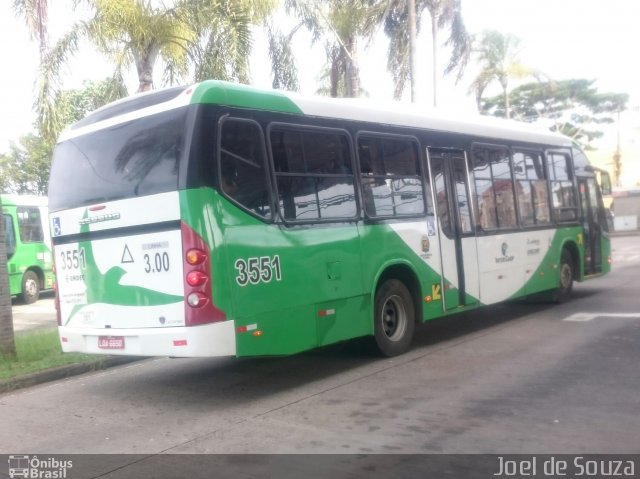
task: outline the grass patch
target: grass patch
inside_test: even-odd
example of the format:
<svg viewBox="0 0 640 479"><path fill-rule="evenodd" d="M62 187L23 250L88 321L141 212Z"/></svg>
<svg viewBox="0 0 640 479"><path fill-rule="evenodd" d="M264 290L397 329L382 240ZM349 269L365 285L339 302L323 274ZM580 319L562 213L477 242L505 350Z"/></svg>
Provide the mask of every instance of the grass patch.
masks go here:
<svg viewBox="0 0 640 479"><path fill-rule="evenodd" d="M95 356L77 353L62 353L57 330L50 330L46 331L36 331L15 336L17 354L15 358L0 356L0 380L28 374L64 365L98 361Z"/></svg>

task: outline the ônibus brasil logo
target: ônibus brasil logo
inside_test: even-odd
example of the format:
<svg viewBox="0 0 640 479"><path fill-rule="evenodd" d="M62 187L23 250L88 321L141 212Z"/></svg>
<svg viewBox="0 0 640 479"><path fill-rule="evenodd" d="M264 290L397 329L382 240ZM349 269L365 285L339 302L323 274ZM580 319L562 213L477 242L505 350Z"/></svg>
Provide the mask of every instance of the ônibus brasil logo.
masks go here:
<svg viewBox="0 0 640 479"><path fill-rule="evenodd" d="M56 479L62 479L67 478L67 470L73 467L72 460L60 460L55 458L49 457L41 459L37 456L21 455L10 455L8 459L9 473L10 478Z"/></svg>

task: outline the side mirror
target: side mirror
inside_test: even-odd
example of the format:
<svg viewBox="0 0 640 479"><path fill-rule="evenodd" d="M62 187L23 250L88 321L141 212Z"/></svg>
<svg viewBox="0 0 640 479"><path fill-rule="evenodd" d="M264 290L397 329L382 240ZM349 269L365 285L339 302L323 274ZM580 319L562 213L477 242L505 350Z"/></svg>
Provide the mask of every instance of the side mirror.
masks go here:
<svg viewBox="0 0 640 479"><path fill-rule="evenodd" d="M612 187L611 180L609 173L605 171L600 171L600 184L601 190L603 195L611 195L612 191Z"/></svg>

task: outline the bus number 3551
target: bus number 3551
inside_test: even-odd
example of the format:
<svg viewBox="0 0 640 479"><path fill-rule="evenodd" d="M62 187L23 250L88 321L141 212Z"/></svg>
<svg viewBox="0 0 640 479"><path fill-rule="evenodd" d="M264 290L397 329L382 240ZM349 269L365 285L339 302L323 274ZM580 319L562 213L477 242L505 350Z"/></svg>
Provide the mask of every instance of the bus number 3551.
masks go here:
<svg viewBox="0 0 640 479"><path fill-rule="evenodd" d="M86 268L86 261L85 252L84 248L79 248L60 252L60 260L59 266L61 270L84 269Z"/></svg>
<svg viewBox="0 0 640 479"><path fill-rule="evenodd" d="M261 282L268 283L275 278L276 282L281 280L281 269L279 255L272 257L251 257L246 259L237 259L235 263L235 267L238 273L235 279L238 285L245 286L250 283L255 285Z"/></svg>

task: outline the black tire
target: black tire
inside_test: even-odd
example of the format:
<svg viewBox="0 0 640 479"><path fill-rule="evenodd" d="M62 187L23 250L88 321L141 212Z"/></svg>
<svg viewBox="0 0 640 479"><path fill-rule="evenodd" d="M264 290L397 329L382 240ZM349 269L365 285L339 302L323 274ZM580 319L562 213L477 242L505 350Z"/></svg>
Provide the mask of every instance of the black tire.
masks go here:
<svg viewBox="0 0 640 479"><path fill-rule="evenodd" d="M413 299L408 289L400 280L391 279L384 282L379 288L375 296L374 313L374 334L375 344L379 352L388 357L396 356L405 353L410 347L415 328L415 311Z"/></svg>
<svg viewBox="0 0 640 479"><path fill-rule="evenodd" d="M560 303L567 302L570 298L572 293L574 280L575 280L575 266L572 255L567 249L563 249L561 256L561 259L559 267L559 285L555 293L554 298L555 302Z"/></svg>
<svg viewBox="0 0 640 479"><path fill-rule="evenodd" d="M21 298L23 303L27 304L31 304L35 302L39 299L40 289L40 281L37 274L30 270L23 275L22 286Z"/></svg>

